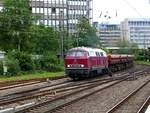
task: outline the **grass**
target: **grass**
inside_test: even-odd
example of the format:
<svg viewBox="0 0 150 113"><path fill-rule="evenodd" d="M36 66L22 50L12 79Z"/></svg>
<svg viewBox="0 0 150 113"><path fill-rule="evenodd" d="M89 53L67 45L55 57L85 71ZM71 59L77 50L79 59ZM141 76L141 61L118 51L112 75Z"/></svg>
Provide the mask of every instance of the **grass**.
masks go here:
<svg viewBox="0 0 150 113"><path fill-rule="evenodd" d="M37 73L25 74L24 74L13 76L0 75L0 81L6 81L21 80L27 80L31 79L40 78L55 77L62 76L64 75L64 72L35 72Z"/></svg>
<svg viewBox="0 0 150 113"><path fill-rule="evenodd" d="M146 65L150 66L150 62L148 61L135 61L136 64L145 65Z"/></svg>

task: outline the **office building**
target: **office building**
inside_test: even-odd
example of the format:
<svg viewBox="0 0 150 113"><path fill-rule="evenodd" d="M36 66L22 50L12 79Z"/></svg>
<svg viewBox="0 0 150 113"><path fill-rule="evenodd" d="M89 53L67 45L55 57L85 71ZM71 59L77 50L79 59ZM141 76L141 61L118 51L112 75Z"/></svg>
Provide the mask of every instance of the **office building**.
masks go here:
<svg viewBox="0 0 150 113"><path fill-rule="evenodd" d="M141 19L134 18L132 19L125 19L121 24L122 37L124 40L128 40L129 41L137 44L139 48L145 48L145 49L149 47L150 47L150 19L145 19L139 18Z"/></svg>
<svg viewBox="0 0 150 113"><path fill-rule="evenodd" d="M100 40L100 43L103 45L101 46L109 49L116 49L118 48L118 44L121 40L121 36L120 25L116 24L100 24L98 28L98 36Z"/></svg>
<svg viewBox="0 0 150 113"><path fill-rule="evenodd" d="M81 16L83 16L87 18L90 22L91 24L92 22L93 14L92 10L93 4L93 0L30 0L30 3L33 15L36 16L36 20L35 23L38 24L42 24L53 27L54 28L57 30L61 30L63 29L69 31L69 33L75 33L76 31L76 25ZM2 9L3 0L0 0L0 9Z"/></svg>
<svg viewBox="0 0 150 113"><path fill-rule="evenodd" d="M85 16L91 23L92 19L92 0L31 0L32 11L34 15L38 16L38 19L37 24L41 24L40 23L50 26L55 27L53 28L60 30L58 29L62 28L70 32L71 33L75 33L76 31L76 25L81 16Z"/></svg>

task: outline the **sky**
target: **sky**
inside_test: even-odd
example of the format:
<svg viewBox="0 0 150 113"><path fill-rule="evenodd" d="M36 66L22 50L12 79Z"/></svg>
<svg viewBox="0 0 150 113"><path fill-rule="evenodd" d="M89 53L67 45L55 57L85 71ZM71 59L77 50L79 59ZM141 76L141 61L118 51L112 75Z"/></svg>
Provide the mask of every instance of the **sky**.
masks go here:
<svg viewBox="0 0 150 113"><path fill-rule="evenodd" d="M103 22L112 23L118 23L118 24L126 18L150 18L150 0L93 0L93 21L97 21L101 23Z"/></svg>

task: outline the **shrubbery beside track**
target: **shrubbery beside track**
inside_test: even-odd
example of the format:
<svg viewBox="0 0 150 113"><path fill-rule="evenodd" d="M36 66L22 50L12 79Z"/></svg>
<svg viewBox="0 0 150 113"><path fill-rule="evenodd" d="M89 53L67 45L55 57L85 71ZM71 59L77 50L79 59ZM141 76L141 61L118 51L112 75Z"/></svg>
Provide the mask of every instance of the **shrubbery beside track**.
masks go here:
<svg viewBox="0 0 150 113"><path fill-rule="evenodd" d="M8 52L8 53L4 60L2 61L0 61L0 75L4 74L7 75L16 75L22 73L30 72L43 71L55 72L59 71L63 71L63 61L61 61L53 54L49 55L51 54L40 55L40 57L39 58L35 58L32 56L35 56L24 52L14 51L12 52ZM6 69L7 66L7 72L4 72L4 65Z"/></svg>

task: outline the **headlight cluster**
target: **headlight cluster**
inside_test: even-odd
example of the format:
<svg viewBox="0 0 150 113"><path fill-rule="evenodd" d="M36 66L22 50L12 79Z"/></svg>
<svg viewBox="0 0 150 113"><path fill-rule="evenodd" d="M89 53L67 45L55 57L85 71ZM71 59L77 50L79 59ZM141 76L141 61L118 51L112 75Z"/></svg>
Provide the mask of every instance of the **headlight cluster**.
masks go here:
<svg viewBox="0 0 150 113"><path fill-rule="evenodd" d="M70 66L71 65L67 65L68 69Z"/></svg>
<svg viewBox="0 0 150 113"><path fill-rule="evenodd" d="M84 65L82 64L79 66L84 67Z"/></svg>
<svg viewBox="0 0 150 113"><path fill-rule="evenodd" d="M83 68L84 66L84 64L71 64L66 66L69 67L67 68L73 67L76 68L74 67L79 67Z"/></svg>

